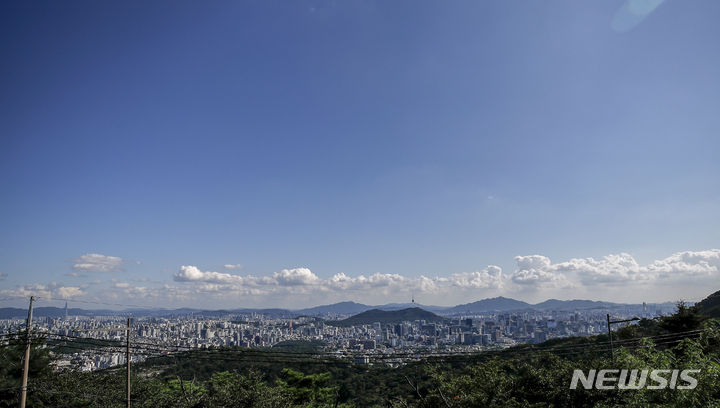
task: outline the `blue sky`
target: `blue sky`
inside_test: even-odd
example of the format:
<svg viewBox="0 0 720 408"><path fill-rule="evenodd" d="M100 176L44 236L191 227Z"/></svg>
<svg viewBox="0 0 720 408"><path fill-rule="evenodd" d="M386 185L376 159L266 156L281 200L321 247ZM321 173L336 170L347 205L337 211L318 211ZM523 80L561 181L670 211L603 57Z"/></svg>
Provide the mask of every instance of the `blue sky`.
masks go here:
<svg viewBox="0 0 720 408"><path fill-rule="evenodd" d="M452 305L500 295L536 303L550 297L636 302L702 298L720 288L720 140L720 51L719 2L617 0L598 2L379 2L372 1L214 2L4 2L0 15L0 298L38 296L170 307L305 307L345 300L376 304L408 300L412 292L426 303ZM0 306L27 304L27 300L4 301Z"/></svg>

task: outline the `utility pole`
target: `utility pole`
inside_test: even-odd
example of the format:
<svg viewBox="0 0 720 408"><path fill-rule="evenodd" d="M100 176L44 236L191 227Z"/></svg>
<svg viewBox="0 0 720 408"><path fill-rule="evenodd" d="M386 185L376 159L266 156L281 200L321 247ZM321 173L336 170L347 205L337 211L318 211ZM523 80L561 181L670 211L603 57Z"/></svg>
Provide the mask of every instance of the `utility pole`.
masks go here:
<svg viewBox="0 0 720 408"><path fill-rule="evenodd" d="M607 319L608 332L611 348L611 357L613 361L614 359L614 351L612 339L611 328L610 317L609 313L606 315Z"/></svg>
<svg viewBox="0 0 720 408"><path fill-rule="evenodd" d="M31 340L30 333L32 321L33 302L35 299L31 295L27 322L26 325L27 334L26 337L26 348L24 358L23 374L22 378L22 382L19 406L21 408L25 408L26 403L27 385L28 378L29 364L31 345Z"/></svg>
<svg viewBox="0 0 720 408"><path fill-rule="evenodd" d="M130 339L131 317L127 317L127 324L126 328L119 328L97 329L84 329L74 330L74 332L81 332L104 331L126 331L126 371L127 375L126 382L126 394L127 408L131 407L130 397L131 393L131 387L130 364Z"/></svg>
<svg viewBox="0 0 720 408"><path fill-rule="evenodd" d="M637 321L641 319L639 317L635 317L631 319L623 320L612 321L610 320L610 316L608 313L607 315L608 333L610 341L611 349L611 357L613 361L614 359L614 352L612 336L611 331L611 324L621 323L626 322Z"/></svg>
<svg viewBox="0 0 720 408"><path fill-rule="evenodd" d="M127 403L127 408L130 408L130 389L131 385L130 370L130 332L131 318L129 317L127 318L126 341L126 353L127 375L127 379L126 383L127 387L126 397Z"/></svg>

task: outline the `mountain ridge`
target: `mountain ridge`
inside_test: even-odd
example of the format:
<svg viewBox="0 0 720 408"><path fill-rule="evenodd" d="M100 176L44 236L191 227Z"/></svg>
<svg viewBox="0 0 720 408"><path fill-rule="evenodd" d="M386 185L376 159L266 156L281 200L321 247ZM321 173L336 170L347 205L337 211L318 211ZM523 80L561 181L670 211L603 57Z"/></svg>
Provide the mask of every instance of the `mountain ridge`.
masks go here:
<svg viewBox="0 0 720 408"><path fill-rule="evenodd" d="M357 314L345 319L336 321L327 321L326 324L339 327L348 327L352 326L372 324L377 322L383 324L393 323L397 324L403 321L425 320L427 322L440 322L444 319L442 317L418 307L398 310L386 311L378 309L373 309Z"/></svg>
<svg viewBox="0 0 720 408"><path fill-rule="evenodd" d="M465 304L448 307L444 306L422 305L407 303L392 303L375 306L367 305L351 301L347 301L301 309L267 308L244 308L213 310L183 307L176 309L165 309L161 308L149 309L134 308L119 310L93 309L89 310L77 308L68 308L68 316L108 316L119 315L152 316L183 315L193 313L197 315L212 316L232 314L249 314L316 315L332 314L339 315L353 315L375 309L386 311L401 310L418 306L427 311L447 315L461 315L536 309L583 309L629 307L641 307L641 304L628 304L600 301L583 300L579 299L569 300L550 299L536 304L532 304L514 299L499 296L494 298L488 298ZM64 317L65 309L59 307L43 306L34 308L33 316L38 317ZM27 309L7 307L0 309L0 319L22 318L27 316ZM652 307L665 307L672 306L676 302L666 302L662 303L648 303Z"/></svg>

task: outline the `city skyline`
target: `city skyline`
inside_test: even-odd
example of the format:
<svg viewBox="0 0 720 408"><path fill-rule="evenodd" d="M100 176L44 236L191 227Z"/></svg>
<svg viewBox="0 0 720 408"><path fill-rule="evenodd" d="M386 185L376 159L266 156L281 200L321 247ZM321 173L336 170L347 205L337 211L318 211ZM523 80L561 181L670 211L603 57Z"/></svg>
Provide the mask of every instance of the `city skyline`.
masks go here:
<svg viewBox="0 0 720 408"><path fill-rule="evenodd" d="M74 2L51 4L0 4L0 96L0 300L0 307L25 307L29 296L178 308L308 307L348 300L366 304L402 303L414 296L420 303L448 306L499 296L535 303L551 298L596 300L629 303L699 300L720 289L720 163L715 152L720 151L720 52L712 39L720 37L719 2L704 0L693 3L623 0L594 3L533 2L456 4L305 1L289 3Z"/></svg>

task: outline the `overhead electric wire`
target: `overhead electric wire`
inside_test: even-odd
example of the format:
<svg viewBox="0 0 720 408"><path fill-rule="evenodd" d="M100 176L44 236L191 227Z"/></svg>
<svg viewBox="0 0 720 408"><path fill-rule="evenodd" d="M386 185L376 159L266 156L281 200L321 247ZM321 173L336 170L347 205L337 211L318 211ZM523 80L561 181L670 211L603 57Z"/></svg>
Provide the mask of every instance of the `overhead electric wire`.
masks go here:
<svg viewBox="0 0 720 408"><path fill-rule="evenodd" d="M26 299L26 297L22 296L24 297L18 297L10 298L0 299L0 301L19 300L17 299Z"/></svg>
<svg viewBox="0 0 720 408"><path fill-rule="evenodd" d="M329 353L313 354L301 352L285 352L277 355L271 351L246 349L190 349L173 353L167 346L155 345L151 348L132 345L133 355L142 355L148 360L158 359L231 361L235 362L254 363L293 364L297 363L312 364L349 365L358 356L363 356L374 362L395 362L400 359L402 364L414 364L422 362L439 363L474 363L487 361L498 358L504 359L538 357L537 351L550 353L558 356L578 354L589 352L597 353L608 352L612 349L607 347L610 342L602 342L579 345L560 346L553 348L526 348L514 350L498 350L475 353L422 353L412 352L377 355L373 354L335 354ZM646 337L661 340L652 344L638 344L642 338L622 340L627 343L634 340L635 344L619 347L628 349L649 348L658 345L677 343L687 338L693 333L697 334L703 330L695 330L686 332ZM62 347L80 350L94 354L101 354L108 351L98 349L90 350L86 347L77 347L63 344ZM99 340L64 336L72 343L88 344L87 340ZM123 346L103 346L107 348L119 348L115 353L122 354ZM122 368L118 365L110 368Z"/></svg>
<svg viewBox="0 0 720 408"><path fill-rule="evenodd" d="M483 358L521 356L525 354L535 354L546 351L558 355L568 355L592 352L596 353L610 351L610 341L539 347L532 346L514 349L508 349L477 352L445 353L432 352L428 353L408 352L387 354L355 353L331 354L320 352L302 352L247 348L237 349L220 348L204 349L188 346L175 345L159 342L151 343L131 339L130 349L136 354L151 355L155 358L199 358L198 353L211 354L215 360L220 356L226 356L233 360L241 359L245 361L256 360L280 362L284 359L295 361L304 359L319 362L331 357L331 363L353 359L359 355L374 361L388 361L402 359L413 361L432 360L467 361L477 359L479 355ZM72 336L49 332L43 332L39 334L54 341L71 342L78 344L87 344L94 347L71 347L65 343L61 345L57 344L52 346L69 348L99 353L108 348L117 349L118 354L127 349L127 345L122 343L127 340L98 339L90 337ZM694 330L681 333L673 333L643 337L654 341L654 345L662 345L676 343L693 335L698 335L705 330ZM629 348L648 347L637 345L641 338L619 339L611 343L620 347ZM155 308L150 306L132 305L43 297L45 299L134 307ZM20 343L26 341L17 332L0 335L4 337L12 337ZM126 327L118 327L116 331L126 331ZM103 345L97 342L115 343ZM159 307L159 309L172 310Z"/></svg>
<svg viewBox="0 0 720 408"><path fill-rule="evenodd" d="M420 353L414 352L385 354L381 355L364 353L334 354L326 354L314 352L301 352L249 349L229 349L225 348L213 349L200 349L184 346L171 346L155 343L131 342L131 349L157 353L168 353L157 357L165 357L176 356L180 358L196 358L198 353L211 354L215 358L219 355L247 360L253 357L262 358L263 361L283 359L304 359L313 358L317 359L327 356L337 360L345 358L351 359L358 355L374 360L385 360L408 359L418 360L427 359L449 359L456 361L466 358L471 359L478 355L489 356L499 355L508 356L527 354L534 354L538 352L547 351L556 354L578 354L590 351L597 352L610 351L610 348L597 348L606 347L611 343L608 341L595 343L577 344L542 348L532 347L510 350L487 351L478 353ZM699 334L703 330L694 330L689 332L667 334L645 337L647 339L656 339L653 345L660 345L678 342L685 338L689 338L691 334ZM56 336L78 342L100 347L120 348L125 346L115 344L105 346L97 345L96 341L111 342L117 342L117 340L96 339L53 334L49 336ZM619 345L628 344L627 348L646 347L635 344L641 339L626 339L612 342Z"/></svg>
<svg viewBox="0 0 720 408"><path fill-rule="evenodd" d="M266 353L274 355L321 355L321 352L297 352L273 350L271 349L265 350L261 350L250 348L241 348L237 349L207 349L209 350L226 352L231 353L246 353L250 354L255 353ZM186 352L187 351L200 350L200 349L184 346L162 344L143 342L131 340L131 348L141 348L145 347L152 348L158 348L162 347L164 351ZM97 339L89 337L84 337L64 335L57 333L48 333L49 337L79 340L87 342L95 341L108 342L120 342L124 343L126 340L119 340Z"/></svg>
<svg viewBox="0 0 720 408"><path fill-rule="evenodd" d="M84 397L89 398L95 398L114 399L125 402L126 400L124 396L119 396L101 395L80 393L76 393L60 391L40 389L36 386L34 387L28 387L28 391L34 392L38 392L51 394L68 395L72 395ZM140 400L135 399L131 399L130 401L139 402Z"/></svg>
<svg viewBox="0 0 720 408"><path fill-rule="evenodd" d="M162 307L157 306L135 305L102 302L71 299L58 298L46 297L35 297L38 299L55 300L60 301L81 303L96 304L114 306L120 306L142 308L151 309L174 310L178 309L173 309Z"/></svg>
<svg viewBox="0 0 720 408"><path fill-rule="evenodd" d="M399 358L409 358L413 361L434 360L446 360L455 362L470 361L474 361L480 359L486 359L496 357L521 357L521 354L530 354L529 352L540 351L536 349L532 349L527 352L524 350L516 350L524 353L502 352L502 351L478 353L465 353L445 355L441 354L425 355L412 354L406 353L405 357L396 355L363 355L371 360L380 361L395 360ZM174 355L178 358L191 359L218 359L229 360L227 358L221 358L214 354L219 354L215 349L215 353L206 352L201 355L194 353L183 354L182 356ZM600 352L609 352L611 348L604 348L598 349L594 347L585 347L592 350L571 351L563 354L576 354L587 351ZM674 340L669 339L658 344L668 344L683 341L682 337ZM635 345L627 348L642 348L652 347L652 345ZM568 351L561 348L556 348L553 350L546 350L556 352L553 354L561 354L557 352ZM242 360L248 361L248 356L238 356L235 358L228 358L231 360L237 361L239 357L246 357ZM335 359L328 362L333 364L344 359ZM353 359L354 355L341 356ZM162 356L166 358L171 356ZM324 359L319 362L325 362ZM279 361L275 359L271 361ZM336 357L331 355L330 357Z"/></svg>

